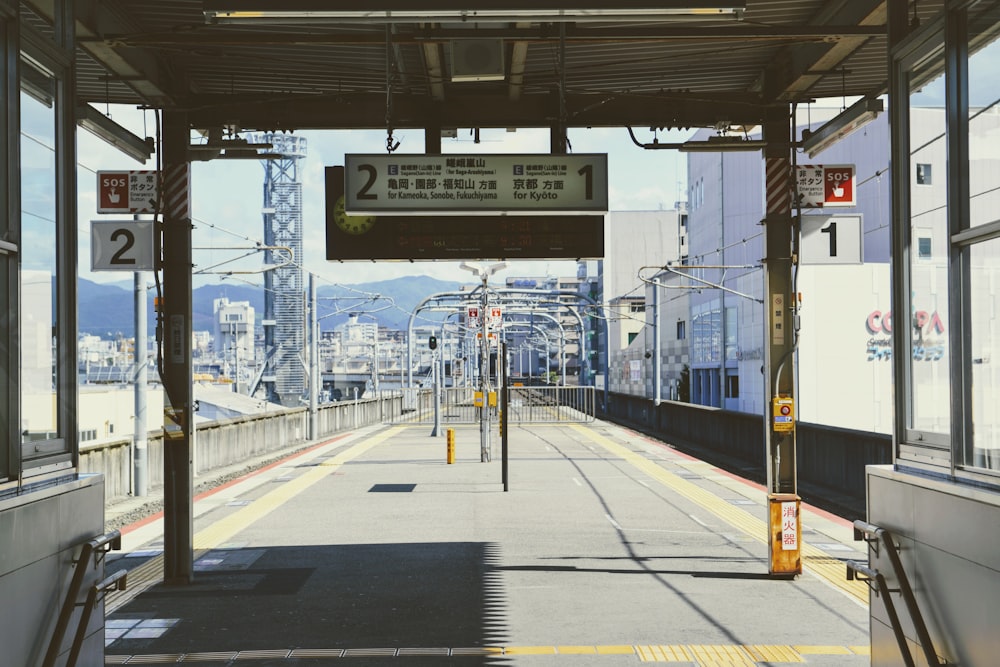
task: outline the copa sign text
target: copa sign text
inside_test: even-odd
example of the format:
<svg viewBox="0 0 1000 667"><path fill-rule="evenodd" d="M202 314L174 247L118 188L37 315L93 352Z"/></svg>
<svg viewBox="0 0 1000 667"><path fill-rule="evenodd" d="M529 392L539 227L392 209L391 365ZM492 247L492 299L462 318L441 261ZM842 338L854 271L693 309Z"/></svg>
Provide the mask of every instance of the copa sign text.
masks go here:
<svg viewBox="0 0 1000 667"><path fill-rule="evenodd" d="M507 212L558 213L581 213L606 212L608 208L608 179L607 156L602 154L549 155L545 154L421 155L354 154L345 156L345 211L351 214L502 214Z"/></svg>

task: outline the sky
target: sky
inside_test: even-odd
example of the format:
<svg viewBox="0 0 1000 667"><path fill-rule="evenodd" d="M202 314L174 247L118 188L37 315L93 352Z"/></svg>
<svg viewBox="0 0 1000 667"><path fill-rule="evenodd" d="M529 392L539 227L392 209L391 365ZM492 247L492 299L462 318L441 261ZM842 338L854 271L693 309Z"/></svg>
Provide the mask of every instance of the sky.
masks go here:
<svg viewBox="0 0 1000 667"><path fill-rule="evenodd" d="M259 160L217 160L192 163L193 251L195 267L195 286L229 280L263 284L261 273L250 273L228 278L212 271L259 271L263 262L263 253L215 268L210 268L246 254L255 243L263 240L262 206L264 169ZM475 282L473 274L458 267L458 262L328 262L325 258L324 167L342 164L345 153L385 153L386 133L381 131L297 131L308 142L307 156L299 164L303 192L304 270L318 275L320 284L351 284L424 274L444 280ZM676 202L686 200L686 162L680 153L670 150L644 150L634 145L625 128L609 129L573 129L569 136L572 153L608 153L609 168L609 203L612 211L673 209ZM90 271L90 220L122 218L96 212L96 172L102 170L136 170L156 168L153 159L142 165L82 129L78 135L79 166L80 276L98 282L120 282L131 279L130 273ZM442 153L549 153L549 130L525 129L511 132L501 129L480 131L480 143L474 143L471 130L463 129L456 138L442 139ZM576 275L575 261L512 261L495 279L517 276ZM103 108L114 120L140 136L154 135L152 113L125 108ZM423 153L423 130L395 130L393 137L401 143L396 153ZM692 132L659 132L660 142L684 141ZM651 142L654 135L647 128L635 130L640 141Z"/></svg>

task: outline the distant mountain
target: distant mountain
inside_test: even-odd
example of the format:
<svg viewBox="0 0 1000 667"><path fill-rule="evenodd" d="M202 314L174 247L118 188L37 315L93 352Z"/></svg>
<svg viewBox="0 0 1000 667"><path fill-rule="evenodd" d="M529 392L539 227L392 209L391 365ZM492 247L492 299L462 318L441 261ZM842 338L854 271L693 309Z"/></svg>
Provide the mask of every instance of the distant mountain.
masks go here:
<svg viewBox="0 0 1000 667"><path fill-rule="evenodd" d="M462 283L435 279L423 275L403 278L350 285L320 285L317 290L321 331L330 331L348 319L350 312L368 312L383 326L392 329L406 329L413 307L432 294L457 290ZM133 336L133 290L125 283L101 284L80 277L78 281L79 316L79 331L109 339L120 333L127 337ZM214 302L217 298L228 298L230 302L248 301L255 310L258 321L264 317L264 288L246 285L221 283L199 287L193 290L193 329L197 330L213 330ZM153 289L147 293L147 315L150 334L156 322L153 307Z"/></svg>

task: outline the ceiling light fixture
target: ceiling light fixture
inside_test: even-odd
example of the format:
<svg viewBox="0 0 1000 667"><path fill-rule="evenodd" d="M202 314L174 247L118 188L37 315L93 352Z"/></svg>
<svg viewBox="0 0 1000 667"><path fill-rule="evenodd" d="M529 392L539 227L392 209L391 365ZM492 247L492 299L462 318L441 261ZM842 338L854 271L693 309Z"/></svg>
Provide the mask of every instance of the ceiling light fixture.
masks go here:
<svg viewBox="0 0 1000 667"><path fill-rule="evenodd" d="M682 152L719 152L742 151L758 151L766 147L766 141L746 139L736 136L719 135L711 137L704 141L688 141L678 145L678 150Z"/></svg>
<svg viewBox="0 0 1000 667"><path fill-rule="evenodd" d="M208 130L208 138L205 143L188 145L188 151L193 160L204 161L215 159L250 159L269 160L281 158L281 154L257 151L274 151L274 146L271 142L253 143L240 136L232 136L228 138L223 138L223 128L215 128Z"/></svg>
<svg viewBox="0 0 1000 667"><path fill-rule="evenodd" d="M811 158L832 145L875 119L884 109L883 101L879 99L863 98L814 131L803 130L803 138L800 146Z"/></svg>
<svg viewBox="0 0 1000 667"><path fill-rule="evenodd" d="M424 2L409 0L381 0L360 3L355 0L290 0L283 2L272 0L203 0L203 10L207 23L229 23L255 21L286 22L333 20L340 22L402 22L455 20L465 22L514 22L518 21L551 22L662 20L669 17L720 18L741 18L746 6L746 0L724 2L700 0L620 0L614 3L590 0L546 0L543 4L529 0L491 1L487 3L471 3L466 0L428 0Z"/></svg>
<svg viewBox="0 0 1000 667"><path fill-rule="evenodd" d="M155 149L154 140L150 138L142 139L100 112L88 104L77 107L76 112L76 120L78 125L137 161L144 164L151 156Z"/></svg>

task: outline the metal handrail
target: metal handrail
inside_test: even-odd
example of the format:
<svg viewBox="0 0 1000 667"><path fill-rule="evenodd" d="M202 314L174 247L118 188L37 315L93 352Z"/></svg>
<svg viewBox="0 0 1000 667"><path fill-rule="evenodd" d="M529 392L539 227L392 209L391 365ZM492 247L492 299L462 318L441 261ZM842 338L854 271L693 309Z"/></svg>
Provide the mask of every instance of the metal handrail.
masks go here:
<svg viewBox="0 0 1000 667"><path fill-rule="evenodd" d="M884 544L886 554L899 585L899 589L889 589L882 574L866 564L856 561L847 561L847 579L854 579L855 573L862 575L869 583L875 582L875 590L884 593L881 597L889 615L898 644L908 667L913 667L914 663L894 605L889 594L893 592L900 593L905 603L926 660L928 665L941 667L948 664L940 662L899 555L897 547L891 533L887 530L861 520L856 520L854 524L855 540L864 540L872 546L877 556L879 552L879 543Z"/></svg>
<svg viewBox="0 0 1000 667"><path fill-rule="evenodd" d="M96 604L98 595L113 590L125 590L127 571L122 569L92 586L89 591L81 613L81 617L65 667L75 667L85 638L91 615Z"/></svg>
<svg viewBox="0 0 1000 667"><path fill-rule="evenodd" d="M74 561L75 565L74 574L65 598L43 663L43 667L53 667L56 662L61 644L69 624L72 613L77 604L77 600L85 578L87 565L95 553L103 555L107 550L121 550L121 533L117 529L104 535L90 540L82 545L79 557Z"/></svg>

